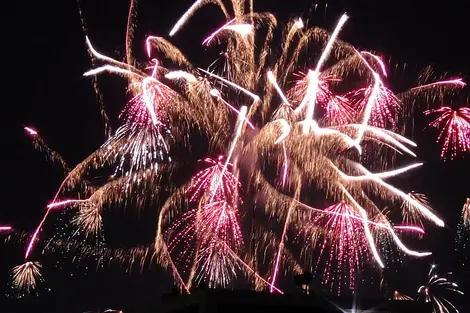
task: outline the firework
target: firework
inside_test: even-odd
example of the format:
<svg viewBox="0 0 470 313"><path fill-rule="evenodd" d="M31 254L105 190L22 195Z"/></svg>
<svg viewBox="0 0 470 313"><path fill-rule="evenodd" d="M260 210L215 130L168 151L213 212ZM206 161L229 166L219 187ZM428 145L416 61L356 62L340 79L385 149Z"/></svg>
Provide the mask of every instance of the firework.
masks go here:
<svg viewBox="0 0 470 313"><path fill-rule="evenodd" d="M6 226L2 225L1 227L0 225L0 232L8 232L12 230L12 227L10 226Z"/></svg>
<svg viewBox="0 0 470 313"><path fill-rule="evenodd" d="M395 130L397 129L396 120L396 116L402 107L400 102L393 92L383 85L380 86L375 97L376 99L373 106L369 124L381 128L391 127L390 128ZM367 106L368 98L369 100L374 89L370 86L354 92L354 94L349 95L349 97L353 103L356 110L363 113Z"/></svg>
<svg viewBox="0 0 470 313"><path fill-rule="evenodd" d="M418 293L423 296L426 303L431 303L433 308L433 313L444 313L459 312L452 302L447 297L453 293L463 295L464 293L460 290L458 285L454 282L449 279L449 275L453 273L448 273L442 277L437 271L437 265L432 265L429 271L428 276L428 282L424 285L418 289Z"/></svg>
<svg viewBox="0 0 470 313"><path fill-rule="evenodd" d="M11 272L12 280L13 287L17 289L22 290L26 292L29 292L36 288L37 283L41 282L43 280L41 272L42 266L39 262L27 262L24 264L20 265L13 268Z"/></svg>
<svg viewBox="0 0 470 313"><path fill-rule="evenodd" d="M388 209L384 209L381 215L376 216L372 221L378 224L374 224L375 227L373 229L374 235L380 254L383 255L385 263L387 264L387 267L401 265L402 261L403 261L404 253L398 249L390 232L384 232L382 227L376 227L379 225L384 224L386 225L390 223L389 213L392 211Z"/></svg>
<svg viewBox="0 0 470 313"><path fill-rule="evenodd" d="M324 209L324 214L320 214L314 218L306 229L303 235L321 243L321 247L319 253L319 257L325 264L321 270L324 282L330 285L331 289L336 288L338 295L345 285L353 291L356 286L356 279L361 269L361 265L367 262L370 255L369 246L362 225L362 218L356 209L352 206L343 202L341 202ZM311 243L306 240L306 248L311 250ZM304 251L308 256L312 255L312 251ZM321 225L321 233L318 235L318 225ZM317 261L317 273L319 270L320 262Z"/></svg>
<svg viewBox="0 0 470 313"><path fill-rule="evenodd" d="M117 162L114 175L118 175L120 171L124 175L132 175L140 170L157 170L158 164L167 159L171 162L171 158L168 155L168 147L165 141L164 135L171 135L166 128L159 113L163 105L172 100L172 90L157 80L158 66L158 60L152 59L154 64L151 75L144 78L138 86L139 93L126 105L120 116L125 122L107 142L103 145L103 149L108 151L104 154L104 159Z"/></svg>
<svg viewBox="0 0 470 313"><path fill-rule="evenodd" d="M211 165L210 167L196 174L191 180L191 184L187 191L190 196L190 201L197 201L208 192L207 197L211 199L230 199L236 194L236 190L240 185L240 184L234 175L230 171L224 170L223 156L219 156L218 161L208 158L204 159L204 162ZM232 163L227 165L231 167Z"/></svg>
<svg viewBox="0 0 470 313"><path fill-rule="evenodd" d="M466 202L463 207L462 212L462 220L465 226L470 227L470 198L467 198Z"/></svg>
<svg viewBox="0 0 470 313"><path fill-rule="evenodd" d="M415 225L420 225L422 228L424 216L421 211L417 210L413 204L408 201L403 202L401 207L402 211L403 222L406 224ZM426 195L412 191L408 193L409 198L413 201L419 202L422 205L427 207L431 210L430 204L428 199L427 199Z"/></svg>
<svg viewBox="0 0 470 313"><path fill-rule="evenodd" d="M413 300L413 298L405 294L403 294L398 291L394 291L393 298L393 300L398 301L406 301Z"/></svg>
<svg viewBox="0 0 470 313"><path fill-rule="evenodd" d="M183 268L188 267L193 274L198 269L198 279L204 278L212 285L226 286L231 281L236 264L230 256L227 250L237 251L241 248L243 241L238 219L238 206L241 202L237 195L240 184L237 179L227 168L230 164L225 165L221 156L216 160L205 158L204 162L212 166L198 173L191 179L191 184L187 190L189 201L199 204L196 208L184 214L181 218L177 220L169 230L167 236L170 240L168 246L170 253L179 249L178 259ZM185 265L185 261L190 263Z"/></svg>
<svg viewBox="0 0 470 313"><path fill-rule="evenodd" d="M384 181L422 166L419 162L393 170L396 153L417 157L412 150L416 144L398 133L400 126L395 116L406 104L407 98L395 96L387 86L385 66L379 56L355 48L338 38L348 18L343 14L331 34L319 28L309 28L299 19L288 23L281 38L275 38L277 22L272 14L247 11L244 1L232 0L232 11L218 1L197 1L173 27L170 36L176 36L192 15L206 4L213 3L221 9L226 19L202 44L220 47L225 64L220 72L213 62L206 68L195 68L182 52L161 36L149 36L145 41L149 67L138 69L131 50L136 6L132 3L129 15L126 43L126 64L99 53L86 37L88 49L94 59L93 68L83 75L92 77L105 73L117 74L128 81L130 98L119 116L121 125L98 150L69 170L28 245L26 253L27 265L36 242L40 242L42 228L52 210L70 209L75 215L69 222L88 235L102 233L103 208L110 206L141 208L150 203L157 209L156 237L151 250L157 263L170 272L179 288L188 292L194 281L204 280L211 286L230 286L240 272L252 277L256 288L279 292L278 277L284 267L299 272L311 265L312 257L323 262L317 271L336 291L343 288L354 289L356 277L364 261L375 261L379 267L384 267L381 245L384 237L405 254L423 258L431 253L410 250L400 239L396 232L424 233L420 219L427 219L442 227L444 223L427 204L413 194L408 194ZM208 140L208 149L203 163L209 166L182 183L176 169L188 172L194 165L191 150L202 141L192 139L195 129ZM395 225L381 207L397 203L402 204L405 225ZM313 208L302 194L323 194L325 202L335 204L323 210ZM312 43L325 47L313 65L306 52ZM173 157L172 147L186 148L184 164ZM130 254L133 262L138 257L147 258L150 249L139 249ZM298 257L289 248L297 243L302 246L302 256ZM441 91L458 81L438 82ZM106 172L104 180L95 179L97 169ZM280 224L280 233L270 229L270 223ZM298 81L292 87L287 81L300 74ZM271 48L281 40L279 55ZM295 242L289 240L291 232L300 234ZM29 136L38 137L37 132L28 127ZM261 275L259 268L268 268L266 275ZM351 90L351 86L367 86L359 90ZM171 64L172 71L162 65ZM428 93L431 87L422 86ZM412 94L420 93L419 86Z"/></svg>
<svg viewBox="0 0 470 313"><path fill-rule="evenodd" d="M56 152L49 147L46 142L42 139L37 130L31 127L24 127L25 132L29 135L36 150L37 150L44 154L47 160L51 161L54 164L59 164L65 172L69 172L70 168L62 157Z"/></svg>
<svg viewBox="0 0 470 313"><path fill-rule="evenodd" d="M456 110L446 106L438 109L425 111L425 115L438 114L438 117L429 124L429 127L438 128L439 130L439 134L437 140L438 142L442 141L441 158L445 160L449 158L452 160L456 158L458 153L463 152L465 153L470 151L470 108L466 107L463 107Z"/></svg>
<svg viewBox="0 0 470 313"><path fill-rule="evenodd" d="M229 150L227 159L223 164L221 155L217 162L206 158L205 162L213 166L199 173L191 180L191 184L187 191L190 195L190 201L199 201L199 208L185 215L182 220L188 220L188 214L191 221L190 226L176 236L178 242L188 234L196 237L196 253L190 273L190 277L196 273L196 268L200 267L198 278L206 278L211 286L227 286L234 277L236 264L229 251L239 250L243 243L242 236L238 221L238 212L237 208L241 201L238 197L240 184L234 175L228 171L228 167L233 165L228 162L232 156L246 118L246 107L242 107L239 114L237 130L234 140ZM175 245L169 244L170 253ZM190 279L188 285L192 284Z"/></svg>
<svg viewBox="0 0 470 313"><path fill-rule="evenodd" d="M463 207L461 219L457 226L456 243L456 250L459 256L459 260L464 271L468 271L468 267L470 266L470 261L468 253L468 250L470 246L470 200L468 197Z"/></svg>

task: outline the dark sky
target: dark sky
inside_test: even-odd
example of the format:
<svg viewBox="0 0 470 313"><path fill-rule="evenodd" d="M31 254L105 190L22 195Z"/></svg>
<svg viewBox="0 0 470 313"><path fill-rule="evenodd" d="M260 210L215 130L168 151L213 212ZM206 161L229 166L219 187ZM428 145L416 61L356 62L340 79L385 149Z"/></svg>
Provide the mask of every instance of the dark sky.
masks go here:
<svg viewBox="0 0 470 313"><path fill-rule="evenodd" d="M31 146L23 131L25 125L33 125L54 149L58 150L71 164L78 162L98 147L104 140L101 122L90 79L81 75L91 67L75 1L10 1L4 11L2 21L3 89L2 104L1 155L3 167L2 176L0 223L10 224L21 230L31 231L39 221L60 182L60 172L51 168ZM397 64L407 64L405 75L416 75L418 68L431 64L439 72L447 72L467 79L470 72L467 37L470 30L464 1L348 1L329 1L327 11L321 2L317 11L310 14L310 23L331 29L344 11L351 16L340 37L362 48L378 51ZM426 245L432 246L435 257L421 262L425 267L434 260L448 269L452 267L453 236L465 198L469 196L470 158L449 163L440 162L433 132L418 132L419 155L426 165L412 176L414 181L406 183L407 188L417 189L428 194L435 209L449 226L441 230L431 225ZM85 0L82 5L91 40L99 51L116 58L123 58L128 1L116 0ZM140 0L136 42L142 42L146 34L165 35L185 10L192 4L193 0L161 1ZM204 35L221 23L222 17L215 9L208 6L197 13L192 21L175 37L174 41L190 58L207 65L200 44ZM309 17L312 1L294 0L288 1L254 0L258 11L268 10L275 13L282 21L298 16ZM117 287L106 289L106 282L90 287L83 278L79 283L68 279L56 279L60 297L70 293L108 295L105 305L112 306L112 293L121 293ZM139 285L139 275L127 276L114 267L103 280L113 277L113 282L120 281L125 291L144 289L151 296L150 287L158 278L154 271ZM120 80L109 78L103 90L103 98L107 105L121 107L126 99L125 86ZM10 247L2 249L1 271L6 272L9 268L21 262L19 250ZM6 274L0 274L0 285L6 283ZM100 281L95 276L93 282Z"/></svg>

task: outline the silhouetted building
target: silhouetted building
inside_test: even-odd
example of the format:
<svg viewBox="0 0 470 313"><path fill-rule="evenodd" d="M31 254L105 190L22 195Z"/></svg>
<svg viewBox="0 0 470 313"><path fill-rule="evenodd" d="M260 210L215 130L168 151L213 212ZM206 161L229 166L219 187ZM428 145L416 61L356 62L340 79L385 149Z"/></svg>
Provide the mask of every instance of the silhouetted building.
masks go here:
<svg viewBox="0 0 470 313"><path fill-rule="evenodd" d="M380 299L376 301L361 301L361 309L351 310L353 301L346 303L339 304L334 300L329 300L323 297L315 295L295 294L279 295L281 294L272 294L265 292L219 290L213 289L207 289L205 290L198 290L190 295L182 295L177 297L165 298L162 302L161 312L166 313L233 313L256 312L283 313L287 312L292 313L311 312L320 313L355 312L382 313L408 313L427 312L427 308L420 303L413 301L389 301Z"/></svg>

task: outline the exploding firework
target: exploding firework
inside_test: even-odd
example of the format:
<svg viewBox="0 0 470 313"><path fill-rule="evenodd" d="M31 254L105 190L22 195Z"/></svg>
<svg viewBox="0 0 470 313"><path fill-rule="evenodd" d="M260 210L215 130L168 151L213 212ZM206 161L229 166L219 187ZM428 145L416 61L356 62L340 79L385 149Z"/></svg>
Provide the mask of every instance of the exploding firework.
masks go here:
<svg viewBox="0 0 470 313"><path fill-rule="evenodd" d="M12 281L13 287L17 289L22 290L26 292L29 292L36 288L36 285L43 280L41 272L42 266L39 262L27 262L23 264L15 267L11 270Z"/></svg>
<svg viewBox="0 0 470 313"><path fill-rule="evenodd" d="M114 309L106 309L108 310L100 311L89 311L83 313L124 313L123 311Z"/></svg>
<svg viewBox="0 0 470 313"><path fill-rule="evenodd" d="M463 207L462 212L462 216L460 221L457 227L456 244L456 250L459 256L460 264L464 271L464 272L468 272L470 265L469 251L470 247L470 200L468 197Z"/></svg>
<svg viewBox="0 0 470 313"><path fill-rule="evenodd" d="M411 225L418 225L422 226L424 217L420 210L417 210L413 204L408 201L403 202L401 207L402 209L403 223ZM422 205L427 207L431 210L430 204L428 199L427 199L426 195L412 191L412 192L408 193L409 198L414 201L418 202Z"/></svg>
<svg viewBox="0 0 470 313"><path fill-rule="evenodd" d="M462 212L462 221L466 227L470 227L470 198L467 198L466 202L463 207Z"/></svg>
<svg viewBox="0 0 470 313"><path fill-rule="evenodd" d="M50 148L47 144L41 137L37 131L31 127L24 127L25 132L28 134L32 141L34 147L39 151L44 154L47 160L48 160L54 164L60 165L65 172L71 171L63 158L56 152Z"/></svg>
<svg viewBox="0 0 470 313"><path fill-rule="evenodd" d="M399 266L403 260L404 252L398 249L390 232L384 232L382 227L378 227L378 225L384 224L386 225L390 223L390 218L387 216L391 213L389 209L384 209L381 214L372 219L374 227L372 229L373 233L380 255L383 255L387 267L395 266Z"/></svg>
<svg viewBox="0 0 470 313"><path fill-rule="evenodd" d="M313 76L315 72L311 71L307 74L300 74L304 77L298 81L294 88L290 92L290 96L296 103L301 103L306 94L312 79L318 79L317 86L316 102L321 106L324 111L324 117L326 122L330 125L344 125L353 122L356 113L347 97L335 95L330 89L329 85L340 82L336 77L324 77L320 74L317 78ZM300 111L302 108L301 106L296 110Z"/></svg>
<svg viewBox="0 0 470 313"><path fill-rule="evenodd" d="M8 232L12 230L12 227L10 226L0 226L0 232Z"/></svg>
<svg viewBox="0 0 470 313"><path fill-rule="evenodd" d="M442 141L441 158L445 160L446 158L455 159L460 151L466 153L470 151L470 108L466 107L463 107L456 110L446 106L438 109L425 111L425 115L438 114L438 117L429 124L429 127L437 128L439 129L438 142Z"/></svg>
<svg viewBox="0 0 470 313"><path fill-rule="evenodd" d="M344 14L331 34L319 28L307 28L301 20L290 21L280 39L276 37L277 22L273 14L245 11L245 1L232 0L233 17L222 1L214 1L226 16L226 22L204 40L204 45L220 45L225 66L217 67L211 63L206 69L194 67L182 52L161 36L149 36L145 42L149 68L137 68L132 52L134 4L129 15L125 63L99 53L86 37L94 68L84 74L92 77L106 72L119 75L128 80L131 96L120 116L121 125L100 148L69 171L26 248L26 264L18 267L21 278L28 272L39 273L29 260L51 211L70 210L77 214L70 222L90 236L102 232L103 210L110 205L144 208L149 203L157 210L156 237L151 247L137 248L127 253L116 252L119 258L144 259L153 254L153 260L170 272L178 286L188 292L195 280L204 280L211 286L231 286L240 270L252 278L256 288L278 292L278 278L283 268L299 272L322 259L324 268L316 270L334 288L354 288L354 281L365 258L384 268L378 237L384 236L405 254L421 258L431 253L410 250L399 238L397 231L423 231L420 225L394 226L382 208L389 203L405 203L402 207L404 218L420 224L423 217L442 227L444 223L431 210L427 204L384 181L419 167L421 162L393 170L393 158L385 150L416 157L411 148L417 145L398 133L397 114L410 98L422 91L431 92L436 85L452 88L463 83L459 80L444 81L415 88L410 92L394 95L386 85L385 65L377 55L358 50L337 38L348 17ZM210 166L181 183L176 169L190 170L194 164L190 148L201 145L202 139L193 139L195 131L208 140L205 162ZM194 13L209 1L197 1L175 25L169 36L175 36ZM310 205L306 193L322 195L323 201L337 204L320 211ZM314 61L305 54L313 44L325 47ZM306 262L301 262L289 248L299 241ZM172 147L186 148L183 163L172 154ZM69 247L74 240L72 233L69 239L48 247ZM96 180L94 172L111 170L104 180ZM295 242L288 241L289 233L300 234ZM282 47L277 55L272 48L278 41ZM301 76L292 87L287 79ZM37 132L28 128L29 135L37 139ZM21 283L18 287L31 288L31 284ZM177 70L170 70L161 64L169 64ZM107 255L106 249L100 248L95 250ZM361 90L350 90L361 83ZM225 159L212 157L223 154Z"/></svg>
<svg viewBox="0 0 470 313"><path fill-rule="evenodd" d="M393 298L393 300L398 301L406 301L413 300L413 298L405 294L403 294L398 291L394 291Z"/></svg>
<svg viewBox="0 0 470 313"><path fill-rule="evenodd" d="M330 288L336 288L339 295L344 284L353 291L356 286L356 278L358 277L361 265L367 262L370 255L369 246L362 225L362 218L356 208L344 202L341 202L324 209L324 214L320 214L312 219L311 223L307 224L306 232L305 236L321 242L321 247L319 253L320 257L324 257L324 266L318 261L316 271L319 271L318 266L320 266L324 281L332 287ZM313 254L311 250L312 246L315 247L310 241L306 241L305 254L309 256ZM319 235L318 225L321 225L321 230Z"/></svg>
<svg viewBox="0 0 470 313"><path fill-rule="evenodd" d="M237 197L240 184L237 179L228 168L231 164L224 164L220 156L217 161L207 158L203 161L211 165L194 176L188 189L189 201L196 203L197 207L186 213L169 228L167 236L169 240L168 248L170 253L179 249L178 259L180 267L187 268L193 273L200 267L200 279L204 279L211 284L217 280L224 287L233 279L237 265L227 250L239 251L242 246L243 241L238 219L238 205L242 202Z"/></svg>
<svg viewBox="0 0 470 313"><path fill-rule="evenodd" d="M424 285L423 285L418 289L418 293L423 297L426 303L431 303L433 308L433 313L444 313L459 312L455 306L449 299L449 295L456 294L464 295L464 294L459 288L459 286L448 278L452 273L448 273L444 276L439 275L436 265L432 265L429 271L428 276L428 282Z"/></svg>
<svg viewBox="0 0 470 313"><path fill-rule="evenodd" d="M171 160L164 135L171 136L162 119L160 112L162 107L171 104L167 102L172 100L172 90L157 79L158 69L158 61L154 59L154 66L151 75L147 76L138 84L133 84L130 86L137 89L137 95L133 97L125 107L120 116L124 123L108 141L103 145L102 149L106 151L102 156L107 162L116 163L114 176L121 176L119 175L131 176L137 173L141 170L157 171L158 165L166 159ZM88 71L85 75L92 75L101 69ZM107 68L101 68L102 71Z"/></svg>

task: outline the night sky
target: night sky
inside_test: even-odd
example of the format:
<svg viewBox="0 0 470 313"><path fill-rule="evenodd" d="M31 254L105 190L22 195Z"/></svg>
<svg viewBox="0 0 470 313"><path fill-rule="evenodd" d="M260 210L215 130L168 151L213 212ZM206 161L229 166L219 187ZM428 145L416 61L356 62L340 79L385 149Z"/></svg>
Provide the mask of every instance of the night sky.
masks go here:
<svg viewBox="0 0 470 313"><path fill-rule="evenodd" d="M101 145L104 140L103 127L90 78L81 75L91 68L76 1L9 1L2 20L3 60L2 130L0 134L0 153L3 167L2 176L0 224L9 224L22 231L32 231L43 215L44 208L53 196L61 180L61 172L46 162L40 153L35 151L23 130L24 126L34 126L53 149L59 151L70 164L76 164ZM340 35L341 39L361 48L377 51L393 64L407 80L412 82L422 68L431 64L437 73L449 73L447 77L459 76L468 81L470 72L467 37L469 29L465 1L442 1L434 3L429 1L329 1L326 10L324 3L319 3L316 11L311 1L297 0L285 1L255 0L256 11L271 11L283 22L298 16L309 18L310 25L317 25L331 30L342 13L347 12L350 18ZM442 265L442 271L458 270L453 252L455 231L465 199L469 197L470 157L446 163L439 160L439 147L434 142L436 133L417 129L414 140L419 144L418 156L426 164L398 186L408 190L417 190L428 195L435 210L445 221L447 227L440 229L430 224L426 225L429 233L419 247L431 248L434 256L417 262L409 262L410 269L419 269L408 280L409 272L401 281L404 289L413 292L416 281L424 281L429 264L434 262ZM113 265L96 274L91 263L91 269L68 265L64 272L48 268L47 287L52 289L39 302L33 298L20 302L0 298L0 303L7 300L12 312L36 305L51 308L53 303L57 303L57 312L72 312L71 308L81 311L124 307L137 301L142 308L155 302L156 295L169 290L170 281L155 268L145 269L143 274L129 273ZM88 34L97 50L118 60L124 57L125 34L129 1L84 0L81 6L87 23ZM140 0L135 42L137 47L142 47L146 35L165 35L194 0L161 1ZM223 16L213 7L208 6L198 12L189 23L172 40L189 58L202 66L210 64L200 44L207 33L221 24ZM124 80L104 75L99 80L104 102L116 114L128 99ZM7 272L13 266L22 263L21 258L25 244L0 246L0 294L7 292ZM390 89L403 92L405 86L414 86L398 81ZM143 49L139 48L137 54L144 61Z"/></svg>

